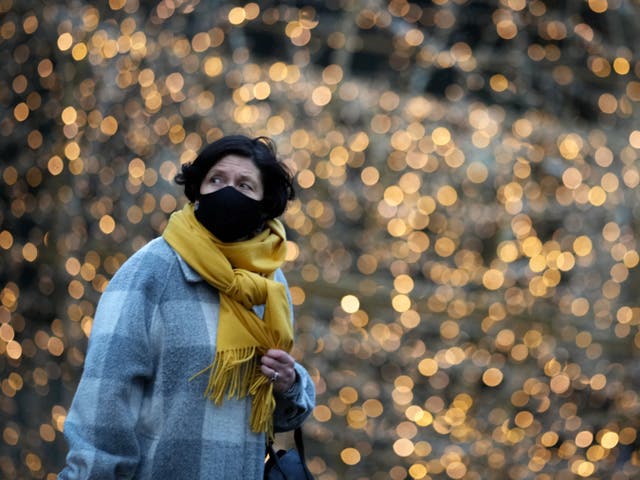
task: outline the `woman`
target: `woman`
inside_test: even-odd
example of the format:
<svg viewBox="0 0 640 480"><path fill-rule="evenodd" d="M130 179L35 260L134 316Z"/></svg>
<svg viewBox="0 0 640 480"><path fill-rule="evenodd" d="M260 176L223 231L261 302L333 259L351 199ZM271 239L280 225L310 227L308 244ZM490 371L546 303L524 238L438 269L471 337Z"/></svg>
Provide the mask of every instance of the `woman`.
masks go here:
<svg viewBox="0 0 640 480"><path fill-rule="evenodd" d="M280 266L284 260L286 244L283 226L277 219L293 196L291 176L277 159L270 139L229 135L206 147L192 163L184 165L175 182L184 186L189 203L171 216L164 233L131 257L116 273L102 296L97 309L82 377L64 426L70 449L60 479L134 478L139 479L262 479L266 438L275 432L298 428L314 407L315 389L307 371L287 353L293 344L291 302Z"/></svg>

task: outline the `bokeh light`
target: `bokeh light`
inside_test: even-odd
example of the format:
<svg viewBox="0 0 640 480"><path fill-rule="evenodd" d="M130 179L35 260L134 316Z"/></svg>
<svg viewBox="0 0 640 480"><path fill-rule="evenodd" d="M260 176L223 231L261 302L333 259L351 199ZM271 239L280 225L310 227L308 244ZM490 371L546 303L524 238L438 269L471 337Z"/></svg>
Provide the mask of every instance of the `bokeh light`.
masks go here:
<svg viewBox="0 0 640 480"><path fill-rule="evenodd" d="M286 271L297 316L295 356L308 368L317 386L317 406L305 427L309 467L318 479L536 479L630 479L640 477L640 374L636 362L640 348L639 261L640 108L639 5L628 0L548 2L542 0L432 1L227 2L110 0L99 4L0 0L1 116L0 271L0 477L53 479L65 460L64 421L81 372L97 302L113 274L131 254L164 230L169 214L186 201L172 181L181 164L193 160L202 146L228 133L271 136L294 173L298 195L283 217L289 236Z"/></svg>

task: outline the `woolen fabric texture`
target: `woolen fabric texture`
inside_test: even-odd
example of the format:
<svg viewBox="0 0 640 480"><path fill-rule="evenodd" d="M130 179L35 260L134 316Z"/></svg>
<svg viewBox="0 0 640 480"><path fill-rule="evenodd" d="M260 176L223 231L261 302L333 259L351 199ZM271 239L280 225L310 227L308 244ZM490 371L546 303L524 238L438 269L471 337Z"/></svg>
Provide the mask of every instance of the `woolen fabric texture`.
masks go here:
<svg viewBox="0 0 640 480"><path fill-rule="evenodd" d="M205 282L162 238L157 238L133 255L116 273L101 298L95 315L82 377L63 428L69 447L66 465L59 475L59 480L82 479L261 479L264 467L265 435L251 431L248 420L251 408L251 398L231 399L218 406L202 395L208 383L206 376L200 375L189 381L190 377L210 364L215 352L219 305L218 291ZM297 382L287 394L275 394L274 426L276 431L288 431L300 426L315 405L315 390L310 376L302 366L296 363ZM275 273L276 280L287 284L280 270ZM255 312L262 318L262 308L256 307Z"/></svg>
<svg viewBox="0 0 640 480"><path fill-rule="evenodd" d="M269 438L273 438L273 414L275 407L273 384L260 370L260 356L272 348L289 352L293 346L293 333L290 309L286 290L283 284L273 279L274 274L285 261L286 253L286 239L284 226L277 220L269 220L264 230L250 239L231 243L221 242L195 218L193 204L186 204L182 210L173 213L163 233L163 237L188 265L219 291L219 316L215 359L202 373L209 373L209 381L205 394L219 406L225 398L242 398L248 395L252 396L251 427L254 432L266 432ZM264 305L264 312L262 320L252 310L255 305Z"/></svg>

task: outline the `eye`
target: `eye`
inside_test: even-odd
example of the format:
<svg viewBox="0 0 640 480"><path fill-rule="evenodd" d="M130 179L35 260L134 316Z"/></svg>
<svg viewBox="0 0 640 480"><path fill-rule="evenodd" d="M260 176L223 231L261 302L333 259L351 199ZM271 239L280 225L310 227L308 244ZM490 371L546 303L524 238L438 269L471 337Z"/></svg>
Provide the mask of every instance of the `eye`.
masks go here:
<svg viewBox="0 0 640 480"><path fill-rule="evenodd" d="M242 189L244 189L252 191L255 189L253 185L245 182L244 182L239 185Z"/></svg>

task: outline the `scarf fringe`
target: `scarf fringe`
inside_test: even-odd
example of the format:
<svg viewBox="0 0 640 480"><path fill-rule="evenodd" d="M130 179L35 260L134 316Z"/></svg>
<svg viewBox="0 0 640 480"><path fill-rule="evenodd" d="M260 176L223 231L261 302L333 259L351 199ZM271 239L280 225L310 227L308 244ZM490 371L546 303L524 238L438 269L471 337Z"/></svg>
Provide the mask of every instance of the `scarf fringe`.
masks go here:
<svg viewBox="0 0 640 480"><path fill-rule="evenodd" d="M253 432L265 432L268 441L274 441L274 433L273 416L276 406L276 402L273 393L273 384L263 374L256 384L256 387L252 389L252 408L250 420L250 426Z"/></svg>
<svg viewBox="0 0 640 480"><path fill-rule="evenodd" d="M273 419L276 403L273 394L273 384L260 371L260 363L256 347L246 347L217 352L214 361L211 365L194 375L192 379L211 369L205 395L217 405L221 405L226 395L227 399L242 399L248 395L252 396L252 406L250 420L250 428L256 433L265 432L269 439L273 439L274 435Z"/></svg>
<svg viewBox="0 0 640 480"><path fill-rule="evenodd" d="M245 347L222 351L218 351L215 356L214 361L210 367L211 369L208 385L205 391L205 395L219 405L222 401L226 391L228 398L242 398L248 394L253 375L257 366L256 347Z"/></svg>

